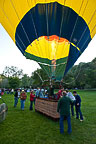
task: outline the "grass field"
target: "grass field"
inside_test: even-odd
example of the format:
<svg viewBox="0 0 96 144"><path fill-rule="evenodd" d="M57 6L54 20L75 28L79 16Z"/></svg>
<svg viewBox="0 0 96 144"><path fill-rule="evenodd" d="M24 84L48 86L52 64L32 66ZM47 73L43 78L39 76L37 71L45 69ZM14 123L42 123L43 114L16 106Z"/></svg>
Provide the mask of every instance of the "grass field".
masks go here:
<svg viewBox="0 0 96 144"><path fill-rule="evenodd" d="M82 101L82 112L84 116L84 120L85 121L81 122L72 117L71 121L72 125L72 134L70 135L67 134L67 125L66 121L64 121L65 129L65 134L63 135L62 136L59 132L59 121L56 122L39 113L37 113L34 111L29 111L29 104L30 106L29 95L27 98L25 105L25 110L23 111L20 110L20 99L17 106L17 108L15 108L13 107L14 103L14 96L12 95L4 95L3 98L7 104L8 106L8 113L5 121L3 121L0 125L0 144L96 144L96 91L78 91L79 95L80 94Z"/></svg>

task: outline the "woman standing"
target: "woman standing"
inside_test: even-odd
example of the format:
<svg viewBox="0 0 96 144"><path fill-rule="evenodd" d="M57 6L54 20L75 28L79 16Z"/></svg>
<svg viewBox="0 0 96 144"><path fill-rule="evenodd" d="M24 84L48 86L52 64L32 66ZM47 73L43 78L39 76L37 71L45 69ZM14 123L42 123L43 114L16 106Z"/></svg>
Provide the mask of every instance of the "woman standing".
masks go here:
<svg viewBox="0 0 96 144"><path fill-rule="evenodd" d="M27 97L26 93L23 89L20 95L21 103L21 110L24 110L25 102L25 101Z"/></svg>
<svg viewBox="0 0 96 144"><path fill-rule="evenodd" d="M30 110L33 110L33 104L35 96L36 95L32 93L35 91L31 91L30 96Z"/></svg>

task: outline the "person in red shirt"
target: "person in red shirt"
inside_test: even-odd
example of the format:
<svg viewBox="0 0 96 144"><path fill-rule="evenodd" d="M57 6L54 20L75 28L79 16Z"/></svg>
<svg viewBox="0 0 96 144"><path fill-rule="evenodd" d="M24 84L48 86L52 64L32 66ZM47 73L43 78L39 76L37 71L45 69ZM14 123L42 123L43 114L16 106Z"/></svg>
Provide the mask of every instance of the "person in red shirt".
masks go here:
<svg viewBox="0 0 96 144"><path fill-rule="evenodd" d="M62 96L62 92L64 91L64 88L63 88L59 90L57 94L57 100L60 100L58 99Z"/></svg>
<svg viewBox="0 0 96 144"><path fill-rule="evenodd" d="M31 91L30 96L30 110L33 110L33 104L35 96L36 95L32 93L35 91Z"/></svg>

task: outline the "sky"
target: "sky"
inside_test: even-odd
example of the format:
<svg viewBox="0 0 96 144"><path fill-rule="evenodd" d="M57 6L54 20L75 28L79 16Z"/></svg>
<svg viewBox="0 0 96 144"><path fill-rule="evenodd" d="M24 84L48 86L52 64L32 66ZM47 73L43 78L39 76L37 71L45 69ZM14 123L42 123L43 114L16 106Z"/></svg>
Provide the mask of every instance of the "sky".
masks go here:
<svg viewBox="0 0 96 144"><path fill-rule="evenodd" d="M37 62L36 62L32 60L26 59L26 57L22 55L22 54L18 48L16 46L8 34L2 26L0 23L0 74L1 74L6 66L10 66L8 67L15 66L19 68L17 69L22 69L24 74L29 74L27 75L31 76L31 73L35 71L38 68L40 68ZM79 58L75 64L79 64L81 62L89 62L93 60L96 56L96 34L86 49L83 53Z"/></svg>

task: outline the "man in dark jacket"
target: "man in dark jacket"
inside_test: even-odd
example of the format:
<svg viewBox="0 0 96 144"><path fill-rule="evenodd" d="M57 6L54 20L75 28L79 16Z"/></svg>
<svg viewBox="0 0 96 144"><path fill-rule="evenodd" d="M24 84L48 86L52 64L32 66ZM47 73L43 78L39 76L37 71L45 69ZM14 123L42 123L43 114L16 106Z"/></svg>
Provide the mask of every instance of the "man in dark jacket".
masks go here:
<svg viewBox="0 0 96 144"><path fill-rule="evenodd" d="M75 102L76 114L76 119L79 119L79 113L80 115L80 121L83 121L83 116L81 110L81 99L79 95L78 95L76 91L73 91L73 95L75 96L76 101Z"/></svg>
<svg viewBox="0 0 96 144"><path fill-rule="evenodd" d="M68 133L70 134L72 132L71 125L70 111L70 105L72 102L72 100L68 97L67 96L66 91L63 91L63 97L59 99L57 108L57 112L61 113L60 114L60 133L64 133L64 128L63 121L65 117L67 119L68 127Z"/></svg>
<svg viewBox="0 0 96 144"><path fill-rule="evenodd" d="M18 102L18 90L16 88L14 96L14 107L16 107Z"/></svg>

